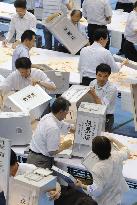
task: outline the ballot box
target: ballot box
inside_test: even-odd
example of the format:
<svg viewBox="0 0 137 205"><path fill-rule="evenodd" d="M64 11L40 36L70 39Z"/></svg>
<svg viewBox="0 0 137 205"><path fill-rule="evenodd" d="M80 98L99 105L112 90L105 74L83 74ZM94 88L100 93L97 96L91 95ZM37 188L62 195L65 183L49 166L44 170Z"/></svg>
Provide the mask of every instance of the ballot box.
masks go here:
<svg viewBox="0 0 137 205"><path fill-rule="evenodd" d="M13 181L12 186L14 191L9 199L10 205L17 205L21 204L34 205L44 205L42 204L50 205L54 205L54 200L51 200L47 192L56 188L56 177L51 175L51 171L40 168L37 169L30 173L27 173L23 175L19 175L14 178L14 183Z"/></svg>
<svg viewBox="0 0 137 205"><path fill-rule="evenodd" d="M62 98L63 97L68 100L71 104L70 109L69 107L69 112L66 117L65 121L72 123L75 123L76 122L77 114L77 110L80 105L81 102L94 102L93 98L92 97L89 93L90 88L89 86L77 85L72 85L67 91L62 94Z"/></svg>
<svg viewBox="0 0 137 205"><path fill-rule="evenodd" d="M90 151L92 146L92 142L93 138L100 135L102 130L103 132L105 128L106 114L106 107L105 105L90 103L86 102L82 102L80 105L80 107L78 109L76 126L76 130L75 134L73 147L72 154L74 156L83 157Z"/></svg>
<svg viewBox="0 0 137 205"><path fill-rule="evenodd" d="M23 112L1 112L0 115L0 132L4 139L5 138L10 139L11 143L11 145L24 145L29 144L32 136L32 132L30 116L29 113ZM6 128L5 126L6 124Z"/></svg>
<svg viewBox="0 0 137 205"><path fill-rule="evenodd" d="M39 85L33 86L30 85L19 91L9 96L8 97L5 104L6 104L6 106L11 108L12 111L16 111L16 112L20 111L24 111L29 112L32 120L37 119L39 119L43 113L49 105L49 101L52 99Z"/></svg>
<svg viewBox="0 0 137 205"><path fill-rule="evenodd" d="M57 17L52 19L52 20L47 23L47 19L44 19L43 22L47 28L59 41L61 43L73 54L75 54L83 47L88 43L88 39L84 37L67 17L68 16L62 15L61 15Z"/></svg>

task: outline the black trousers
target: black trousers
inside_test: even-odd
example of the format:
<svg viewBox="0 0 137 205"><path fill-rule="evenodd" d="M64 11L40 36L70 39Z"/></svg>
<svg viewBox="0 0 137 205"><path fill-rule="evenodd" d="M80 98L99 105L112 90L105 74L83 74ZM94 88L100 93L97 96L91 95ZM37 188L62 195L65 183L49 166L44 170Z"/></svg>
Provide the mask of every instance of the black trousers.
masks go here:
<svg viewBox="0 0 137 205"><path fill-rule="evenodd" d="M107 132L111 132L112 130L112 129L114 122L114 114L107 114L106 117L105 130Z"/></svg>
<svg viewBox="0 0 137 205"><path fill-rule="evenodd" d="M123 49L126 59L127 58L130 60L137 62L137 51L134 46L132 42L129 42L127 39L124 44Z"/></svg>
<svg viewBox="0 0 137 205"><path fill-rule="evenodd" d="M107 26L105 25L100 25L92 24L88 24L88 35L90 44L93 44L94 40L94 34L96 30L100 28L107 29ZM108 40L107 44L105 48L109 50L110 40L109 35L109 31L108 33Z"/></svg>
<svg viewBox="0 0 137 205"><path fill-rule="evenodd" d="M5 199L4 192L0 192L0 205L6 205L6 200Z"/></svg>
<svg viewBox="0 0 137 205"><path fill-rule="evenodd" d="M94 78L84 77L83 76L81 85L89 86L90 82L96 79Z"/></svg>
<svg viewBox="0 0 137 205"><path fill-rule="evenodd" d="M116 5L115 10L119 9L123 9L124 11L125 12L126 12L130 13L133 9L133 3L125 3L117 2ZM124 44L126 39L125 39L123 34L122 33L122 38L121 47L120 51L123 53L124 53L123 48Z"/></svg>
<svg viewBox="0 0 137 205"><path fill-rule="evenodd" d="M133 3L125 3L117 2L116 5L115 10L119 9L123 9L125 11L123 12L127 12L130 13L133 9Z"/></svg>

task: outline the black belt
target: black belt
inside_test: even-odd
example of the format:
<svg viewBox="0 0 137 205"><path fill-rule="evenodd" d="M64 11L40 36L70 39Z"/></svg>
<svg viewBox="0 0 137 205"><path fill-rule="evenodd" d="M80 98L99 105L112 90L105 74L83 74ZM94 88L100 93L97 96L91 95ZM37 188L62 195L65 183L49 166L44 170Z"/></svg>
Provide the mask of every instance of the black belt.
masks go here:
<svg viewBox="0 0 137 205"><path fill-rule="evenodd" d="M114 114L106 114L106 117L110 117L115 115Z"/></svg>

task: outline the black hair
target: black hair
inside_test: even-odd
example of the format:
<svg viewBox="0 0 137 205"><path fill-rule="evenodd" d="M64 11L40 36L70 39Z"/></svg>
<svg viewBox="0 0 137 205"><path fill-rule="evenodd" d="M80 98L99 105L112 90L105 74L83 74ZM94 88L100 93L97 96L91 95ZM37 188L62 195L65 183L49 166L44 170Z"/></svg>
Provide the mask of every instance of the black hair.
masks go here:
<svg viewBox="0 0 137 205"><path fill-rule="evenodd" d="M94 33L94 41L98 41L101 39L99 38L107 39L108 35L108 30L104 28L101 28L97 29Z"/></svg>
<svg viewBox="0 0 137 205"><path fill-rule="evenodd" d="M80 10L74 9L73 11L72 9L71 15L70 13L71 17L77 13L78 11L80 14L80 18L82 18L82 12Z"/></svg>
<svg viewBox="0 0 137 205"><path fill-rule="evenodd" d="M25 57L20 57L22 58L18 58L15 62L15 65L16 69L21 69L19 68L27 69L31 69L31 62L29 58Z"/></svg>
<svg viewBox="0 0 137 205"><path fill-rule="evenodd" d="M96 67L96 76L98 72L108 73L110 76L111 72L111 67L109 65L102 63Z"/></svg>
<svg viewBox="0 0 137 205"><path fill-rule="evenodd" d="M51 107L51 112L54 114L56 114L61 111L66 111L70 108L69 107L71 104L69 101L62 97L58 97L53 103Z"/></svg>
<svg viewBox="0 0 137 205"><path fill-rule="evenodd" d="M16 0L14 3L14 7L17 8L27 9L26 8L27 4L26 0Z"/></svg>
<svg viewBox="0 0 137 205"><path fill-rule="evenodd" d="M35 36L35 32L31 30L28 30L24 31L24 32L21 37L21 42L24 42L26 39L30 41L34 38L32 37Z"/></svg>
<svg viewBox="0 0 137 205"><path fill-rule="evenodd" d="M18 162L17 157L15 152L11 149L10 162L10 166L12 166L16 164Z"/></svg>
<svg viewBox="0 0 137 205"><path fill-rule="evenodd" d="M76 201L75 205L97 205L97 201L96 203L91 197L87 196L79 198L77 202Z"/></svg>
<svg viewBox="0 0 137 205"><path fill-rule="evenodd" d="M108 159L111 155L111 143L109 139L107 137L103 136L99 136L95 137L92 141L92 151L97 155L100 160L104 160Z"/></svg>
<svg viewBox="0 0 137 205"><path fill-rule="evenodd" d="M134 4L134 10L137 6L137 0Z"/></svg>

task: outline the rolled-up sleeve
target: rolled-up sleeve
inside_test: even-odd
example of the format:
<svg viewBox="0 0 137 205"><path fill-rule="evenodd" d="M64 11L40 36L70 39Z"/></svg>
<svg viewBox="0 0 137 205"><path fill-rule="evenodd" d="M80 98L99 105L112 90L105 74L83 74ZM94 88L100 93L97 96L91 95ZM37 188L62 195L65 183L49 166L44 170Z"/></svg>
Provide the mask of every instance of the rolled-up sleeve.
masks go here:
<svg viewBox="0 0 137 205"><path fill-rule="evenodd" d="M6 39L9 43L12 38L15 32L15 25L14 18L12 18L10 23L9 30L7 34Z"/></svg>
<svg viewBox="0 0 137 205"><path fill-rule="evenodd" d="M37 70L36 79L44 83L48 83L47 84L55 86L54 82L51 81L43 71L39 70Z"/></svg>
<svg viewBox="0 0 137 205"><path fill-rule="evenodd" d="M121 68L115 61L111 53L109 52L111 51L107 51L106 60L107 64L111 67L111 71L114 72L119 72L119 71Z"/></svg>

